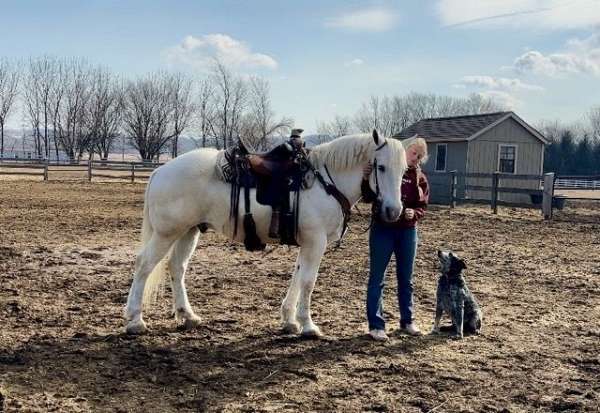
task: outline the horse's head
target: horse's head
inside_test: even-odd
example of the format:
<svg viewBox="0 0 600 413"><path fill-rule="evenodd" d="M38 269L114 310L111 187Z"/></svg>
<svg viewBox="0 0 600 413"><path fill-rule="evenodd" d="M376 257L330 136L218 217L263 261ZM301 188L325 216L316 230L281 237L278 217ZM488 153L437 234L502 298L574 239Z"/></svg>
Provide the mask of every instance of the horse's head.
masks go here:
<svg viewBox="0 0 600 413"><path fill-rule="evenodd" d="M407 162L404 148L402 144L399 140L382 138L375 129L372 135L375 147L371 161L373 168L370 178L370 184L371 188L377 195L377 199L380 206L379 211L380 217L383 221L390 222L394 222L398 220L402 211L403 207L401 199L401 190L402 178L407 168Z"/></svg>

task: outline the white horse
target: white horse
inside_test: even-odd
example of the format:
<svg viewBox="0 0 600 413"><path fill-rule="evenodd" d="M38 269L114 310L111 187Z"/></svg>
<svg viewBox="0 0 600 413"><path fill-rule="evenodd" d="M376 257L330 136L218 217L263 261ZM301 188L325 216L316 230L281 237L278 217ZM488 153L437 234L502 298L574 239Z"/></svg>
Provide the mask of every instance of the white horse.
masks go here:
<svg viewBox="0 0 600 413"><path fill-rule="evenodd" d="M153 173L146 189L142 230L142 247L136 259L134 276L125 309L126 333L139 334L147 330L142 314L143 305L153 297L165 271L165 260L171 277L175 316L183 319L185 328L194 328L200 324L200 319L192 310L185 287L184 274L199 237L199 225L215 230L236 241L244 240L243 226L239 224L235 238L233 224L229 216L231 186L223 180L216 162L220 152L214 149L199 149L187 153L163 165ZM377 166L370 179L370 187L379 194L381 217L387 221L396 221L402 212L401 193L401 179L407 167L404 148L399 140L380 138L377 132L342 137L314 147L308 156L313 165L327 180L332 179L338 189L353 205L360 199L363 168L369 161ZM341 237L343 216L340 204L315 180L310 188L301 191L297 241L300 246L290 285L281 307L281 316L284 332L309 336L320 336L321 332L311 319L310 304L319 266L328 243ZM256 224L257 234L263 242L278 243L277 239L269 239L268 232L272 207L257 204L254 189L251 194L251 208ZM242 222L243 207L238 222Z"/></svg>

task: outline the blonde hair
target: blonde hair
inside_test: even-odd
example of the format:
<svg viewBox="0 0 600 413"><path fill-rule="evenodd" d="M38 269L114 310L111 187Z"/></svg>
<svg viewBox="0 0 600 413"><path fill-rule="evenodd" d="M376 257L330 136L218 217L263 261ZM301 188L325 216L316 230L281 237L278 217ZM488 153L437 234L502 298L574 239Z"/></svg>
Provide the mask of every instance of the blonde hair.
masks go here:
<svg viewBox="0 0 600 413"><path fill-rule="evenodd" d="M419 165L425 164L427 161L429 156L428 153L427 144L424 138L420 137L418 134L413 135L413 136L402 141L405 150L408 150L412 145L417 145L421 148L423 155L419 161Z"/></svg>

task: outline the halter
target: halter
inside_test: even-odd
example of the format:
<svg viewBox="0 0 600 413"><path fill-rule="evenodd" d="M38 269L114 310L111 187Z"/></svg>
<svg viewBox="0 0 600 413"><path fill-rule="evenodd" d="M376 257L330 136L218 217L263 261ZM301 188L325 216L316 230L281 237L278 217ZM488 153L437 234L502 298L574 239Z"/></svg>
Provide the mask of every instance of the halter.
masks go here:
<svg viewBox="0 0 600 413"><path fill-rule="evenodd" d="M375 173L376 197L378 198L379 197L380 191L378 180L377 160L375 157L373 164L373 166ZM387 145L387 140L385 140L384 143L379 146L375 149L375 153L381 149Z"/></svg>

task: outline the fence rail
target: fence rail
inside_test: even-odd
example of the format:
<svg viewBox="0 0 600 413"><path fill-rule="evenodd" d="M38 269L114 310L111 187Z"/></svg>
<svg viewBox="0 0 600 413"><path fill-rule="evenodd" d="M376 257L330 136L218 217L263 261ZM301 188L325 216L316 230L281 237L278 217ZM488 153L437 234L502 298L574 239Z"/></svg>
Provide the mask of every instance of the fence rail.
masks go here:
<svg viewBox="0 0 600 413"><path fill-rule="evenodd" d="M521 194L530 195L533 203L534 197L539 197L540 203L545 217L552 214L546 210L548 204L551 209L554 197L553 192L554 174L539 175L533 174L524 174L516 175L497 172L495 173L465 173L454 171L448 172L429 172L430 177L438 176L447 177L450 183L448 188L449 194L449 205L454 208L458 202L465 202L488 203L495 214L497 214L498 206L503 205L522 206L526 205L531 206L531 203L515 202L511 202L499 200L499 194ZM460 189L465 194L469 191L488 192L490 195L489 199L483 199L480 197L460 197L457 195ZM508 181L508 185L516 180L519 181L533 181L532 188L521 188L512 186L503 186L502 183ZM489 185L480 184L476 185L467 183L468 178L485 179L489 179ZM548 180L548 175L551 175L552 179ZM549 196L550 201L546 200Z"/></svg>
<svg viewBox="0 0 600 413"><path fill-rule="evenodd" d="M60 162L35 159L9 158L2 158L0 161L0 175L42 176L45 181L49 179L49 172L79 172L90 181L95 177L99 178L112 179L129 180L134 183L136 179L147 179L150 173L163 164L150 162L134 161L91 160L85 161L74 161ZM108 172L116 172L112 175Z"/></svg>
<svg viewBox="0 0 600 413"><path fill-rule="evenodd" d="M593 176L589 177L579 176L564 176L560 175L562 176L558 176L555 182L555 188L560 189L568 189L591 190L600 190L600 176Z"/></svg>
<svg viewBox="0 0 600 413"><path fill-rule="evenodd" d="M126 179L135 182L136 178L141 179L147 179L152 171L161 165L160 163L140 162L111 161L101 160L90 160L88 164L88 180L92 181L93 177L101 177L107 179ZM127 175L120 174L118 175L111 175L104 173L95 173L94 170L99 170L103 172L108 171L127 172Z"/></svg>

